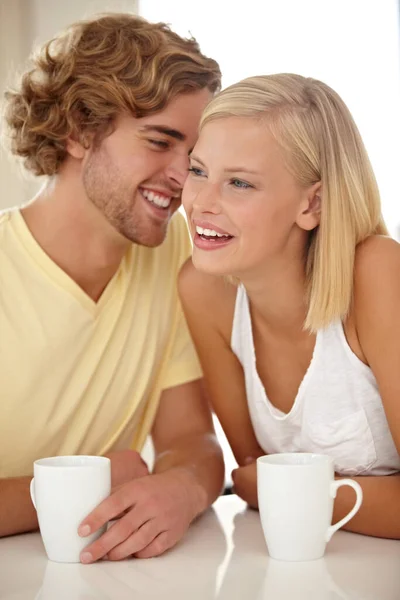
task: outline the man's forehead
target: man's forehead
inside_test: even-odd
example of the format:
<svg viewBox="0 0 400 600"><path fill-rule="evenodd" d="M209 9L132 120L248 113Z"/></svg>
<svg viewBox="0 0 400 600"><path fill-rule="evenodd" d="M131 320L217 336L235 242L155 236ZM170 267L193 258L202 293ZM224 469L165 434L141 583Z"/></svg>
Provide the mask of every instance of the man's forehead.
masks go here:
<svg viewBox="0 0 400 600"><path fill-rule="evenodd" d="M201 114L213 95L207 88L204 89L178 94L169 100L162 110L147 115L139 119L139 126L160 126L166 129L180 133L186 136L191 136L195 129L196 137Z"/></svg>

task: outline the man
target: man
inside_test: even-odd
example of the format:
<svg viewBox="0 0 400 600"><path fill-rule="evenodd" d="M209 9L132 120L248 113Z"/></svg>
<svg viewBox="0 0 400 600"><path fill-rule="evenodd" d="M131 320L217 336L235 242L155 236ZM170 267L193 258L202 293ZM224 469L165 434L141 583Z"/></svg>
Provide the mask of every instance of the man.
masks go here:
<svg viewBox="0 0 400 600"><path fill-rule="evenodd" d="M223 462L200 381L201 374L176 293L176 274L191 250L183 217L175 215L188 168L188 155L195 142L200 114L221 83L218 65L201 54L195 41L182 39L163 24L151 24L135 16L115 14L76 24L46 46L17 91L7 93L6 117L13 153L23 158L26 167L35 174L47 176L47 183L30 205L0 215L0 377L1 381L0 426L0 536L36 529L37 523L28 490L34 460L44 456L74 454L107 454L111 460L114 493L83 522L79 531L83 537L115 517L121 517L109 531L82 553L81 562L92 562L106 555L111 561L131 555L150 557L161 553L181 539L192 520L214 502L223 484ZM152 475L138 453L150 431L155 449L155 463Z"/></svg>

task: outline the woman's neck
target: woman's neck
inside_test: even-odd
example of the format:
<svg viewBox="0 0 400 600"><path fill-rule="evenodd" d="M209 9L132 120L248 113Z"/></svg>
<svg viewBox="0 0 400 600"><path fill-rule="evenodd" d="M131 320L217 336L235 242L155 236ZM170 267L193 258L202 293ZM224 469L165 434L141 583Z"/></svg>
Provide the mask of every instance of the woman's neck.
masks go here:
<svg viewBox="0 0 400 600"><path fill-rule="evenodd" d="M289 333L302 330L307 311L305 263L303 259L280 259L265 266L259 274L240 277L250 301L252 316L266 325L271 330Z"/></svg>

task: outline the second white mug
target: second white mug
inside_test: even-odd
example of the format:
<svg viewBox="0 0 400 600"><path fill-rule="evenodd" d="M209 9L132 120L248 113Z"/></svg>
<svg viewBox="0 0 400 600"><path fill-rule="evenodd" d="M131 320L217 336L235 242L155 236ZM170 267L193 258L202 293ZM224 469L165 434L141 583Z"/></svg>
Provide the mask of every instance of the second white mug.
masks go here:
<svg viewBox="0 0 400 600"><path fill-rule="evenodd" d="M303 561L321 558L324 554L327 543L335 532L354 516L362 504L362 489L358 483L350 479L335 480L334 463L330 456L308 453L288 453L263 456L257 459L257 475L258 497L260 516L269 554L272 558L289 561ZM338 488L345 485L352 487L356 493L356 502L351 511L335 525L331 525L334 500Z"/></svg>

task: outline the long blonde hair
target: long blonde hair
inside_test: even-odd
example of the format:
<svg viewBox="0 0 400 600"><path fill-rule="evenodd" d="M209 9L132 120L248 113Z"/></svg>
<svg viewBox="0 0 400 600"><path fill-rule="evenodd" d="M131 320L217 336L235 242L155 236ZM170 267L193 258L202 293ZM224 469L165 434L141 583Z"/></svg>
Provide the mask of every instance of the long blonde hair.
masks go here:
<svg viewBox="0 0 400 600"><path fill-rule="evenodd" d="M317 80L292 74L278 74L248 78L221 91L209 104L202 116L200 129L209 121L233 116L265 119L273 135L284 151L288 167L298 182L306 187L320 181L322 185L320 225L310 233L306 262L308 312L304 325L306 329L315 332L337 319L345 319L351 305L353 284L355 251L357 244L373 234L388 234L381 212L380 197L375 177L368 156L355 122L342 99L327 85Z"/></svg>

